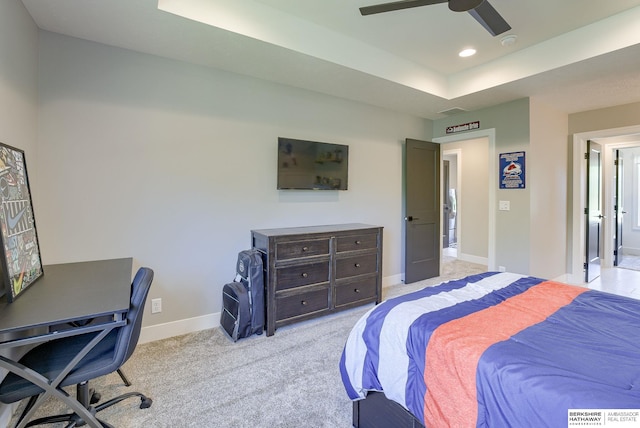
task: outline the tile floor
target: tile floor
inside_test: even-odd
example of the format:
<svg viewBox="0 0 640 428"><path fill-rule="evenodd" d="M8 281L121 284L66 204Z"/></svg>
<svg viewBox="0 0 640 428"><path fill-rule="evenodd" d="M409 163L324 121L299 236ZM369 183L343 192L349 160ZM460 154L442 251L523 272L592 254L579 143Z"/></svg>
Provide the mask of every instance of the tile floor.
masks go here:
<svg viewBox="0 0 640 428"><path fill-rule="evenodd" d="M640 299L640 270L636 270L625 268L614 267L616 268L607 268L601 270L601 276L589 283L583 285L589 288ZM457 250L454 248L446 248L442 250L444 256L457 257Z"/></svg>
<svg viewBox="0 0 640 428"><path fill-rule="evenodd" d="M600 276L588 284L585 285L589 288L627 296L640 299L640 271L622 268L607 268L602 270Z"/></svg>
<svg viewBox="0 0 640 428"><path fill-rule="evenodd" d="M618 266L620 267L637 270L640 270L640 256L630 255L623 255L620 260Z"/></svg>

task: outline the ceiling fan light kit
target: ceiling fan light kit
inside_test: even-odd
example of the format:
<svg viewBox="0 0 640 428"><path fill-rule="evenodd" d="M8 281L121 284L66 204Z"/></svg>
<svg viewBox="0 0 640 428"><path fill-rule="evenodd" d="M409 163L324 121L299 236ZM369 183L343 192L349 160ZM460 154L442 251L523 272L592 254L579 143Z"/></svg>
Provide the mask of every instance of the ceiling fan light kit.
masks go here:
<svg viewBox="0 0 640 428"><path fill-rule="evenodd" d="M447 3L450 10L458 12L467 12L477 20L488 32L494 36L501 34L511 29L510 25L503 18L491 5L488 0L405 0L394 2L362 7L358 9L363 16L411 8L438 4L443 3Z"/></svg>

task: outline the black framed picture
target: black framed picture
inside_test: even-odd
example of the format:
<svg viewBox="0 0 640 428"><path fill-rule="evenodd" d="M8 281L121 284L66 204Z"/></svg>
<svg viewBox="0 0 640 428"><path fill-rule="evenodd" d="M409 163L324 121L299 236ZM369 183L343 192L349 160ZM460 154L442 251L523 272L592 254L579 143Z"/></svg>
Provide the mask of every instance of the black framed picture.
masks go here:
<svg viewBox="0 0 640 428"><path fill-rule="evenodd" d="M3 251L0 257L2 275L8 303L14 301L20 294L44 274L41 258L33 208L27 173L24 151L0 142L0 243Z"/></svg>

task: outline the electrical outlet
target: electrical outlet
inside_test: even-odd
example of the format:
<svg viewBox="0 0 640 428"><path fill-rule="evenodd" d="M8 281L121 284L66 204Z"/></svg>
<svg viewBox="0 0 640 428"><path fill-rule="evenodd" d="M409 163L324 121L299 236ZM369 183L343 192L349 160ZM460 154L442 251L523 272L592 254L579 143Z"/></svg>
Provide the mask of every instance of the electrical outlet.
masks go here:
<svg viewBox="0 0 640 428"><path fill-rule="evenodd" d="M158 313L162 311L162 299L160 298L155 298L150 302L152 303L151 312L154 313Z"/></svg>
<svg viewBox="0 0 640 428"><path fill-rule="evenodd" d="M506 267L504 266L499 266L498 268L499 272L506 272Z"/></svg>

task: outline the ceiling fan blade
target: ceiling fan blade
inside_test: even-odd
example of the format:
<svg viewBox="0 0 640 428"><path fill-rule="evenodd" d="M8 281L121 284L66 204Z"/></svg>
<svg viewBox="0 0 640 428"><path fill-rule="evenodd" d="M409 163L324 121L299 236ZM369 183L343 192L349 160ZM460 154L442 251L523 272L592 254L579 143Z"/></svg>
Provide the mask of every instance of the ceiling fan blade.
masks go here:
<svg viewBox="0 0 640 428"><path fill-rule="evenodd" d="M443 3L447 3L449 0L405 0L375 5L362 7L359 8L360 12L363 16L367 15L380 13L398 10L416 7L436 4Z"/></svg>
<svg viewBox="0 0 640 428"><path fill-rule="evenodd" d="M510 30L512 28L497 11L489 4L488 0L485 0L484 2L474 9L468 11L482 26L494 36L498 35Z"/></svg>

